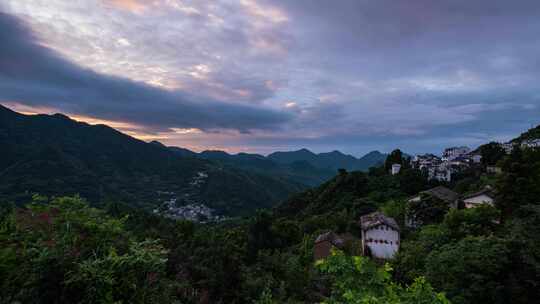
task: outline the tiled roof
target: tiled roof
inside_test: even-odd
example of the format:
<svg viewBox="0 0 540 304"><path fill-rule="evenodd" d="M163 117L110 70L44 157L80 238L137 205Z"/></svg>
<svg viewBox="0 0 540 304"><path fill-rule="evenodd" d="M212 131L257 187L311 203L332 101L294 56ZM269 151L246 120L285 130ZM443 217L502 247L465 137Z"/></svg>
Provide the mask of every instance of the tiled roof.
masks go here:
<svg viewBox="0 0 540 304"><path fill-rule="evenodd" d="M467 195L463 196L462 198L463 200L471 198L482 195L485 195L491 197L493 200L495 197L495 196L492 191L488 189L486 189Z"/></svg>
<svg viewBox="0 0 540 304"><path fill-rule="evenodd" d="M438 198L444 201L448 202L452 202L456 201L459 197L459 194L443 186L439 186L425 191L423 191L421 193L430 195Z"/></svg>
<svg viewBox="0 0 540 304"><path fill-rule="evenodd" d="M344 240L334 233L330 231L331 232L322 233L324 234L319 235L315 241L315 243L319 243L324 241L328 241L337 247L341 247L344 243Z"/></svg>
<svg viewBox="0 0 540 304"><path fill-rule="evenodd" d="M397 230L400 230L399 226L396 221L392 218L386 216L380 212L375 212L363 216L361 217L360 222L361 228L364 230L384 224L393 228Z"/></svg>

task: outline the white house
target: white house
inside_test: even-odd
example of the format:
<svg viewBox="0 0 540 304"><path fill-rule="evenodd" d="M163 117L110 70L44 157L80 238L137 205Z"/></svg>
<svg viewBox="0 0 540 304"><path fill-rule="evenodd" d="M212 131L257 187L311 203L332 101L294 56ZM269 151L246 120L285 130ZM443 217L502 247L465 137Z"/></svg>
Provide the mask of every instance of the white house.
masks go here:
<svg viewBox="0 0 540 304"><path fill-rule="evenodd" d="M431 180L435 180L447 182L450 182L452 177L452 171L447 166L441 165L437 167L432 167L428 168L428 179Z"/></svg>
<svg viewBox="0 0 540 304"><path fill-rule="evenodd" d="M501 167L493 166L487 166L486 168L486 172L489 174L498 174L502 173L502 169Z"/></svg>
<svg viewBox="0 0 540 304"><path fill-rule="evenodd" d="M398 252L400 244L400 231L399 227L394 219L386 216L380 212L376 212L362 216L360 220L360 224L362 232L362 249L363 255L381 259L391 259Z"/></svg>
<svg viewBox="0 0 540 304"><path fill-rule="evenodd" d="M521 143L522 148L540 148L540 139L533 139L531 140L525 141Z"/></svg>
<svg viewBox="0 0 540 304"><path fill-rule="evenodd" d="M510 142L509 143L505 143L501 144L501 146L505 151L506 154L510 154L512 151L514 147L514 144Z"/></svg>
<svg viewBox="0 0 540 304"><path fill-rule="evenodd" d="M471 151L469 147L463 146L461 147L453 147L445 149L443 153L443 160L452 160L457 157L467 154Z"/></svg>
<svg viewBox="0 0 540 304"><path fill-rule="evenodd" d="M478 206L482 204L486 204L493 205L495 200L494 196L491 192L490 190L486 189L479 192L474 193L463 197L462 200L466 208L472 208Z"/></svg>
<svg viewBox="0 0 540 304"><path fill-rule="evenodd" d="M393 164L391 170L391 174L394 175L398 174L400 172L401 166L400 164Z"/></svg>
<svg viewBox="0 0 540 304"><path fill-rule="evenodd" d="M481 163L482 157L481 155L477 154L473 154L471 157L471 158L474 164L475 163Z"/></svg>

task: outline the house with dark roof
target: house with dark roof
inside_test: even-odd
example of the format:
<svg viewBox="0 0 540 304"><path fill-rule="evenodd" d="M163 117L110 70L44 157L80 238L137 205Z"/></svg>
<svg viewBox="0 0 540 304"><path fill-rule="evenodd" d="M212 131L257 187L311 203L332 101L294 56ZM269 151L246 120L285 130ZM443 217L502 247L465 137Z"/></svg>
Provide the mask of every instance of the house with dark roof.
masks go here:
<svg viewBox="0 0 540 304"><path fill-rule="evenodd" d="M315 241L314 248L314 259L317 260L323 259L327 257L331 254L331 250L334 248L340 249L344 248L345 240L333 232L330 231L322 234L317 237Z"/></svg>
<svg viewBox="0 0 540 304"><path fill-rule="evenodd" d="M495 196L491 190L489 189L484 189L484 190L467 195L463 196L461 200L464 204L465 208L471 208L484 204L494 205L495 200Z"/></svg>
<svg viewBox="0 0 540 304"><path fill-rule="evenodd" d="M414 196L409 198L408 202L417 202L421 200L427 196L433 197L443 201L447 202L451 208L457 208L458 204L459 194L443 186L439 186L437 187L423 191Z"/></svg>
<svg viewBox="0 0 540 304"><path fill-rule="evenodd" d="M443 202L443 204L447 204L449 208L458 208L459 200L459 194L443 186L439 186L437 187L423 191L412 197L407 200L410 205L424 205L428 207L437 202L431 199ZM405 227L416 228L422 226L424 221L413 211L409 211L406 215L405 222Z"/></svg>
<svg viewBox="0 0 540 304"><path fill-rule="evenodd" d="M362 247L363 255L379 259L391 259L398 252L400 244L400 229L396 221L392 218L386 216L380 212L375 212L362 216L360 219L360 225L362 232Z"/></svg>

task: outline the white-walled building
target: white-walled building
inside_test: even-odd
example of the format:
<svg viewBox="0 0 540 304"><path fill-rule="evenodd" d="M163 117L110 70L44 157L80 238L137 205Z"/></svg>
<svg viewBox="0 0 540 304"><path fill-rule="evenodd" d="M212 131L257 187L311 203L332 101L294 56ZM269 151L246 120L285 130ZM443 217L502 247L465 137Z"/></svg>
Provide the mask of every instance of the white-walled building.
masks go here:
<svg viewBox="0 0 540 304"><path fill-rule="evenodd" d="M469 147L463 146L459 147L453 147L445 149L443 153L443 160L453 160L453 159L464 155L469 153L471 151Z"/></svg>
<svg viewBox="0 0 540 304"><path fill-rule="evenodd" d="M399 164L393 164L391 170L391 174L394 175L399 174L399 173L401 169L401 165Z"/></svg>
<svg viewBox="0 0 540 304"><path fill-rule="evenodd" d="M486 189L463 197L462 200L464 204L465 208L471 208L484 204L494 205L495 198L493 194L492 194L490 190Z"/></svg>
<svg viewBox="0 0 540 304"><path fill-rule="evenodd" d="M360 220L360 224L362 232L362 251L364 255L380 259L391 259L398 252L400 244L400 230L398 225L394 219L386 216L380 212L376 212L362 216Z"/></svg>
<svg viewBox="0 0 540 304"><path fill-rule="evenodd" d="M510 154L512 151L514 147L514 144L510 142L509 143L505 143L501 144L501 146L505 151L506 154Z"/></svg>
<svg viewBox="0 0 540 304"><path fill-rule="evenodd" d="M482 157L480 154L473 154L471 157L471 158L474 164L475 163L481 163Z"/></svg>
<svg viewBox="0 0 540 304"><path fill-rule="evenodd" d="M530 139L532 140L528 140L521 143L522 148L540 148L540 139Z"/></svg>

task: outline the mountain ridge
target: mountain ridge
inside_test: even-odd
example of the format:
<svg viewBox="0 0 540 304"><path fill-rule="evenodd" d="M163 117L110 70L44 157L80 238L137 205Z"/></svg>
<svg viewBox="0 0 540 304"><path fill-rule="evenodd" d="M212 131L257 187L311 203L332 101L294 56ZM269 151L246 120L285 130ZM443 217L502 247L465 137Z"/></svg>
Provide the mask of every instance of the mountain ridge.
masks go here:
<svg viewBox="0 0 540 304"><path fill-rule="evenodd" d="M387 155L377 151L372 151L359 158L341 152L336 150L329 152L325 152L316 154L309 150L304 148L299 150L286 152L282 151L272 153L267 157L279 163L283 163L287 164L295 161L302 160L307 161L314 166L318 168L329 168L335 170L343 168L347 170L354 171L358 170L365 171L371 167L379 165L385 160Z"/></svg>
<svg viewBox="0 0 540 304"><path fill-rule="evenodd" d="M0 201L20 202L26 200L35 193L49 196L72 195L78 194L92 202L118 200L149 209L163 202L160 192L174 193L179 199L189 194L190 201L201 202L225 215L246 214L258 208L269 207L307 187L293 181L220 165L208 160L194 157L181 157L176 153L155 143L147 143L104 125L93 125L73 120L64 115L23 115L0 105L0 145L2 149L0 160ZM205 177L203 182L193 180L202 172Z"/></svg>

